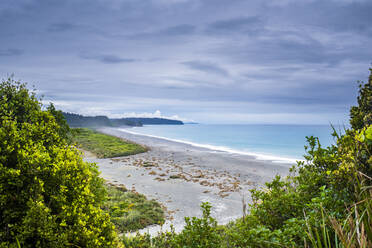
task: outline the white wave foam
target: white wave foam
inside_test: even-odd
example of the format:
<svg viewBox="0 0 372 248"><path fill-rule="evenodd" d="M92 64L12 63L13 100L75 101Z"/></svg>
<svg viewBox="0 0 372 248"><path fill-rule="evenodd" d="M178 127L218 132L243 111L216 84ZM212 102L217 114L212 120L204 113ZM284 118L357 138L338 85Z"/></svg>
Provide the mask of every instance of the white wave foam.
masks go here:
<svg viewBox="0 0 372 248"><path fill-rule="evenodd" d="M299 159L284 157L272 155L256 153L238 150L223 146L217 146L213 145L196 143L188 141L176 139L153 135L130 131L128 129L118 128L120 131L136 135L140 135L149 137L154 138L161 139L173 142L181 143L189 145L196 147L205 148L211 150L210 152L224 152L232 154L246 155L251 156L258 160L263 160L267 161L268 160L277 163L297 163L295 162L300 160Z"/></svg>

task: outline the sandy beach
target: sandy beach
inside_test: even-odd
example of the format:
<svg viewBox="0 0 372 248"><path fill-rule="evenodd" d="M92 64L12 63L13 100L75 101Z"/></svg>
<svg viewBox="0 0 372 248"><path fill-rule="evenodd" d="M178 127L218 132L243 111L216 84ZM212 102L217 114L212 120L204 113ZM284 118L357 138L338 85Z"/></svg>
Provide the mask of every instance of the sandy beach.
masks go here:
<svg viewBox="0 0 372 248"><path fill-rule="evenodd" d="M112 183L126 186L129 190L133 190L145 195L150 199L155 199L166 208L166 223L162 226L150 226L140 231L155 234L161 230L168 230L172 224L176 231L180 231L184 225L184 216L201 216L200 204L207 201L212 204L212 216L216 218L219 224L224 224L243 215L243 198L248 204L250 200L249 189L262 186L276 175L286 176L289 172L289 168L294 164L278 163L266 160L258 160L252 156L243 155L211 150L168 140L129 133L115 128L100 128L99 131L141 144L151 148L148 152L131 156L106 159L100 159L88 154L84 157L86 161L97 163L104 179Z"/></svg>

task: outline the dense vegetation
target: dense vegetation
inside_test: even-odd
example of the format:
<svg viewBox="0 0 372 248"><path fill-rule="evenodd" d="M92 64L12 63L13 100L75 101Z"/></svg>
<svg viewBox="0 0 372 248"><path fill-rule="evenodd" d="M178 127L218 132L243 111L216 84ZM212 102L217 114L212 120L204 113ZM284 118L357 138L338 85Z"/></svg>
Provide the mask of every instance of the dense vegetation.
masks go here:
<svg viewBox="0 0 372 248"><path fill-rule="evenodd" d="M145 196L136 192L129 191L123 186L105 185L108 195L108 196L103 206L104 211L108 212L118 232L123 233L130 231L135 231L137 230L153 224L160 224L164 223L164 212L159 203L154 200L147 200Z"/></svg>
<svg viewBox="0 0 372 248"><path fill-rule="evenodd" d="M119 245L117 235L108 215L101 208L104 198L104 191L103 182L94 164L83 162L79 151L68 145L66 127L61 119L61 113L50 107L43 112L40 104L35 95L28 90L25 85L10 78L0 84L0 220L0 247L63 247L115 247Z"/></svg>
<svg viewBox="0 0 372 248"><path fill-rule="evenodd" d="M125 118L115 119L110 119L106 116L85 116L77 114L71 113L62 112L62 113L70 127L88 127L109 126L142 126L142 123L138 121L133 121Z"/></svg>
<svg viewBox="0 0 372 248"><path fill-rule="evenodd" d="M372 247L372 125L372 71L367 83L360 85L358 100L358 106L351 107L350 118L351 129L345 130L345 134L341 135L336 132L332 133L337 143L329 147L323 148L316 137L307 137L308 143L305 147L306 153L305 158L307 162L300 162L291 169L291 175L285 178L276 177L273 181L266 184L267 188L251 190L253 202L250 206L250 213L226 226L218 226L215 221L210 215L210 204L203 204L203 216L199 218L186 219L186 226L182 232L177 234L172 231L163 233L153 238L148 235L138 235L134 237L123 237L123 243L127 247L253 247Z"/></svg>
<svg viewBox="0 0 372 248"><path fill-rule="evenodd" d="M70 127L87 127L106 126L112 126L111 122L107 116L83 116L78 114L68 113L63 112L63 114L67 122Z"/></svg>
<svg viewBox="0 0 372 248"><path fill-rule="evenodd" d="M123 140L117 137L112 136L97 132L93 130L85 128L76 128L72 139L78 146L95 154L101 158L107 158L123 156L131 155L146 152L147 148L138 144Z"/></svg>

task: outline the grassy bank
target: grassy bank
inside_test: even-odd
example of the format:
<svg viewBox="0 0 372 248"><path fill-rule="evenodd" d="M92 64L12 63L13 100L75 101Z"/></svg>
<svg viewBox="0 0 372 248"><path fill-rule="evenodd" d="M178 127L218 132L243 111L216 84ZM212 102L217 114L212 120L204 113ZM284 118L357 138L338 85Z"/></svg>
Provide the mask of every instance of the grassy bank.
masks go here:
<svg viewBox="0 0 372 248"><path fill-rule="evenodd" d="M76 128L74 134L73 138L73 142L82 148L91 152L101 158L108 158L115 157L132 155L148 151L146 147L127 141L125 141L117 137L112 136L108 135L86 128Z"/></svg>
<svg viewBox="0 0 372 248"><path fill-rule="evenodd" d="M135 231L153 224L160 224L164 223L164 212L159 203L154 200L149 200L143 195L136 192L129 191L123 186L119 186L121 187L106 184L105 186L108 196L102 208L109 214L112 221L119 233L124 233L130 231Z"/></svg>

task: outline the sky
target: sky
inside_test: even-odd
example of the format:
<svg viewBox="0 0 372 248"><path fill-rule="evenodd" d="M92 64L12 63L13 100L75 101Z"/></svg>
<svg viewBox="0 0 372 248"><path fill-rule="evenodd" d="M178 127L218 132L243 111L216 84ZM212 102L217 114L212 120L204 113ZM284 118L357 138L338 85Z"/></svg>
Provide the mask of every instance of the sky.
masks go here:
<svg viewBox="0 0 372 248"><path fill-rule="evenodd" d="M87 115L106 115L110 117L139 116L168 117L203 123L344 124L348 122L349 107L356 104L358 80L367 80L372 60L372 0L366 0L63 0L0 0L0 76L3 80L13 74L15 79L20 80L35 88L45 104L53 102L60 110Z"/></svg>

